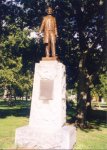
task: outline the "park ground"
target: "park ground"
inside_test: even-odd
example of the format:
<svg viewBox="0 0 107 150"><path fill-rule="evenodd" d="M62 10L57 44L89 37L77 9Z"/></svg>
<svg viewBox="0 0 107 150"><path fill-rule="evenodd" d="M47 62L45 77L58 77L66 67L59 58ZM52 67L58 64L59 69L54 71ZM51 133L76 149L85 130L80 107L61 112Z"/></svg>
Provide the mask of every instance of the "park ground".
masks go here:
<svg viewBox="0 0 107 150"><path fill-rule="evenodd" d="M20 102L22 103L16 102L17 105L12 106L8 106L7 102L1 101L0 102L0 149L10 149L15 148L14 142L15 136L15 132L16 128L23 126L28 124L29 116L30 101L26 102L24 101ZM83 129L77 128L77 141L75 146L74 149L86 150L87 149L92 150L96 150L100 149L105 150L107 149L107 111L106 109L100 111L98 107L98 109L95 113L94 119L90 120L90 123L91 125L89 129ZM96 116L98 117L95 118L95 116ZM71 123L70 125L72 125Z"/></svg>

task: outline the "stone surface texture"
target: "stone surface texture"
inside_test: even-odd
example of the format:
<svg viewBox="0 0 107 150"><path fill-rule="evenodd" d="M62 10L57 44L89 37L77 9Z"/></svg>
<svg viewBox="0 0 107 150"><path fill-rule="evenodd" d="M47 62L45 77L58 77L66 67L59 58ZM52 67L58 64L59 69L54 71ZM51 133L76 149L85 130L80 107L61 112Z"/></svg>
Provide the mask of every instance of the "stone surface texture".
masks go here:
<svg viewBox="0 0 107 150"><path fill-rule="evenodd" d="M65 72L65 68L63 64L59 63L56 61L51 61L45 62L47 61L42 61L38 64L36 64L35 71L34 81L32 99L31 110L30 115L29 126L34 127L38 130L38 129L41 130L56 130L61 128L66 122L66 99L65 95L66 89L66 83L65 78L66 80ZM40 80L52 80L54 81L53 88L53 99L44 100L40 99Z"/></svg>
<svg viewBox="0 0 107 150"><path fill-rule="evenodd" d="M74 126L65 126L63 127L59 130L55 132L53 131L47 131L49 130L45 131L46 130L42 131L38 130L38 131L36 130L35 132L35 128L28 126L23 126L25 127L21 127L16 130L16 136L15 140L16 146L17 148L26 149L24 148L29 149L69 149L69 150L73 148L73 146L76 142L76 130Z"/></svg>
<svg viewBox="0 0 107 150"><path fill-rule="evenodd" d="M72 149L76 141L76 128L72 126L66 126L66 77L65 66L61 63L56 60L54 61L40 61L42 62L36 64L35 67L34 81L33 86L32 99L30 115L29 121L29 125L19 128L16 130L15 141L16 146L23 148L45 149ZM42 99L40 95L40 89L41 91L40 85L41 81L45 81L48 83L52 83L47 81L53 81L52 95L51 99L46 98L46 100Z"/></svg>

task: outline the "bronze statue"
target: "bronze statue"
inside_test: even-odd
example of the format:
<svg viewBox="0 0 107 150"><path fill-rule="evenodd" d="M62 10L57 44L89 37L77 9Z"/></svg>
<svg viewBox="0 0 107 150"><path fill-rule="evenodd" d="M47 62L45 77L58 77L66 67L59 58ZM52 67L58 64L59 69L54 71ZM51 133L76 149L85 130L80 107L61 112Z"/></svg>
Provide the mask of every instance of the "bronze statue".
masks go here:
<svg viewBox="0 0 107 150"><path fill-rule="evenodd" d="M57 33L57 28L56 21L55 17L52 16L53 12L53 11L51 7L48 7L47 12L47 16L44 17L40 28L39 31L40 34L43 30L44 34L44 39L45 49L46 57L49 57L50 55L50 48L52 52L52 57L55 57L56 55L56 37L58 36Z"/></svg>

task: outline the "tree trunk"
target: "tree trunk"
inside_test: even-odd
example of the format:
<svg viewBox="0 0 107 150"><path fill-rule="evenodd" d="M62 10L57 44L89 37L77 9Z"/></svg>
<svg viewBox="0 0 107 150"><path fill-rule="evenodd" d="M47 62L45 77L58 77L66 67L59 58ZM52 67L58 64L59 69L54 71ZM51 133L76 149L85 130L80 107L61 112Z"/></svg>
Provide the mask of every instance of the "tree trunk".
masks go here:
<svg viewBox="0 0 107 150"><path fill-rule="evenodd" d="M81 1L77 1L75 2L76 16L77 24L79 36L79 46L81 54L80 58L79 67L78 85L77 98L77 114L76 119L77 117L77 123L80 127L84 127L86 124L86 118L87 106L86 108L87 100L87 76L86 78L87 74L87 71L85 65L86 56L88 51L87 48L86 40L84 36L84 23L83 14L81 10Z"/></svg>
<svg viewBox="0 0 107 150"><path fill-rule="evenodd" d="M83 72L83 68L81 69L80 67L79 79L78 84L77 99L77 123L80 127L84 127L86 123L86 103L87 97L86 82L86 76L84 70Z"/></svg>
<svg viewBox="0 0 107 150"><path fill-rule="evenodd" d="M91 93L90 95L91 87L90 89L91 81L91 76L88 75L87 71L84 66L84 63L82 63L86 61L81 61L81 64L79 66L79 71L80 71L79 75L78 84L77 99L78 103L77 104L77 122L80 127L84 127L87 126L87 119L90 119L91 105ZM83 59L85 58L84 56Z"/></svg>
<svg viewBox="0 0 107 150"><path fill-rule="evenodd" d="M86 105L87 109L86 116L87 121L88 120L92 119L90 118L91 116L91 108L92 110L91 106L91 102L92 98L90 93L91 89L89 88L88 87L87 96L87 101Z"/></svg>

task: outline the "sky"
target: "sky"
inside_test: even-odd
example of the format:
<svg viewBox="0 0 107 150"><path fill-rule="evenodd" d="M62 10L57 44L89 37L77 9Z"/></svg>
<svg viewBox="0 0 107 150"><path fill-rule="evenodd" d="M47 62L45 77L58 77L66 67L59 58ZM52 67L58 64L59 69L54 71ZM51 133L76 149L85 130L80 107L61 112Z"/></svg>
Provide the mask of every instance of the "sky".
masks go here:
<svg viewBox="0 0 107 150"><path fill-rule="evenodd" d="M8 2L12 2L11 3L18 6L19 7L23 7L23 5L19 2L18 2L15 0L7 0L3 3L8 4Z"/></svg>

